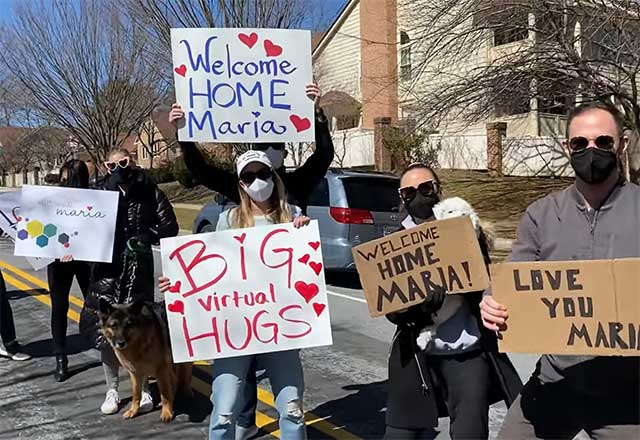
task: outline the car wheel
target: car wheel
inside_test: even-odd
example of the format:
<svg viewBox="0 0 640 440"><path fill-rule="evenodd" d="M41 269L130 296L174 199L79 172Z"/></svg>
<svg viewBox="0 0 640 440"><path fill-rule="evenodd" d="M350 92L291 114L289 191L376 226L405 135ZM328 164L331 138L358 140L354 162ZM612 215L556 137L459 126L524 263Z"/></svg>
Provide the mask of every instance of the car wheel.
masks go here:
<svg viewBox="0 0 640 440"><path fill-rule="evenodd" d="M208 223L201 227L199 232L202 233L215 232L215 228L212 224Z"/></svg>

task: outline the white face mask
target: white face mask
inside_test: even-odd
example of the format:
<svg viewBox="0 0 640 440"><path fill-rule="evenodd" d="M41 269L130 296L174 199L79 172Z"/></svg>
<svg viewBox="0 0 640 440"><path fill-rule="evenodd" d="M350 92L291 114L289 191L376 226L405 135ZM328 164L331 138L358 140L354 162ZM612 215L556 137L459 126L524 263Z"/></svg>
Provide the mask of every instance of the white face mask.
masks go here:
<svg viewBox="0 0 640 440"><path fill-rule="evenodd" d="M271 163L274 170L276 170L282 167L284 161L285 151L283 150L277 150L271 147L264 151Z"/></svg>
<svg viewBox="0 0 640 440"><path fill-rule="evenodd" d="M274 183L272 178L265 180L258 179L256 178L253 183L249 186L244 186L244 189L251 199L257 202L263 202L270 198L273 192L274 187Z"/></svg>

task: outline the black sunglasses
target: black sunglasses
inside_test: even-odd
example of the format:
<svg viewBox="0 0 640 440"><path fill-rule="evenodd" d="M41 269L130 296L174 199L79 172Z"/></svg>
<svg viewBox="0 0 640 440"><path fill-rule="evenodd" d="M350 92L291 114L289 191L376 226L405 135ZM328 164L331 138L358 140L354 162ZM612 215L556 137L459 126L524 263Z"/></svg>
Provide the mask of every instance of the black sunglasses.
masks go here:
<svg viewBox="0 0 640 440"><path fill-rule="evenodd" d="M271 170L267 168L262 168L257 171L253 172L249 171L240 173L240 180L247 185L251 185L256 179L265 180L270 179L273 175Z"/></svg>
<svg viewBox="0 0 640 440"><path fill-rule="evenodd" d="M251 149L258 151L265 151L269 148L273 148L275 150L285 150L285 144L281 144L277 143L273 144L267 143L259 143L257 144L253 144L253 148Z"/></svg>
<svg viewBox="0 0 640 440"><path fill-rule="evenodd" d="M599 149L610 151L614 149L615 143L615 139L611 136L606 135L602 135L595 138L594 141L595 146ZM578 136L570 139L569 144L570 147L573 152L576 152L584 150L588 147L590 139L582 136Z"/></svg>
<svg viewBox="0 0 640 440"><path fill-rule="evenodd" d="M123 169L128 167L130 163L130 158L126 157L116 162L109 161L105 162L104 163L104 164L108 171L111 172L115 171L118 167L123 168Z"/></svg>
<svg viewBox="0 0 640 440"><path fill-rule="evenodd" d="M403 187L398 190L401 198L405 203L409 203L414 199L419 191L423 196L427 196L435 194L438 192L438 185L434 180L429 180L419 184L417 188L412 186Z"/></svg>

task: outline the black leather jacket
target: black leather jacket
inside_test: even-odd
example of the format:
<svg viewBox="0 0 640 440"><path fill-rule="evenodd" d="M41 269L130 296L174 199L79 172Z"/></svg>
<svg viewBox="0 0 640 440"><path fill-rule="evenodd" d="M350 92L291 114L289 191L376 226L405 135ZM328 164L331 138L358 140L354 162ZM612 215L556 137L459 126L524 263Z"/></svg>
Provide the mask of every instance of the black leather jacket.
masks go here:
<svg viewBox="0 0 640 440"><path fill-rule="evenodd" d="M153 301L155 284L153 258L151 245L156 244L163 238L177 235L179 228L173 208L165 195L144 170L137 168L132 171L132 183L124 189L117 187L120 193L112 259L112 263L96 263L92 265L90 287L81 318L80 331L92 339L96 348L101 348L104 341L99 330L99 318L97 313L99 306L99 298L103 297L113 303L131 303L137 301ZM110 182L107 178L101 185L104 190L111 187Z"/></svg>

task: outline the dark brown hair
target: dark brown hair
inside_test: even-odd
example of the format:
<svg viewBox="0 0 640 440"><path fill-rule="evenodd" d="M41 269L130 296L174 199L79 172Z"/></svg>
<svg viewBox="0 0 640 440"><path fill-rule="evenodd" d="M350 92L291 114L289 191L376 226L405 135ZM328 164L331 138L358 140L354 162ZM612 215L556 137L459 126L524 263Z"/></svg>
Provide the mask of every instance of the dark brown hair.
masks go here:
<svg viewBox="0 0 640 440"><path fill-rule="evenodd" d="M607 112L614 118L620 138L624 135L624 116L621 111L612 104L608 102L600 101L594 101L578 105L569 113L566 130L566 136L568 139L570 125L574 118L593 110L602 110Z"/></svg>
<svg viewBox="0 0 640 440"><path fill-rule="evenodd" d="M434 176L434 180L438 187L442 187L441 186L440 180L437 174L433 168L425 164L421 163L412 163L403 171L400 177L401 180L408 172L409 172L416 169L423 169L428 171Z"/></svg>

